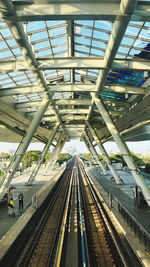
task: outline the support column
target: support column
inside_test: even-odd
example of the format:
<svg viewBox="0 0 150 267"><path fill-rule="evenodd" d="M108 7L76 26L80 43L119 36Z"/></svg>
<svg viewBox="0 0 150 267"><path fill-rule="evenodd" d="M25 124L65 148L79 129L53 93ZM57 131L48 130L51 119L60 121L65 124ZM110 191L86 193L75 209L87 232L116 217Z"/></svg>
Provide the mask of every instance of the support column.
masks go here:
<svg viewBox="0 0 150 267"><path fill-rule="evenodd" d="M50 137L47 143L44 148L39 161L37 165L32 172L27 183L27 185L32 185L32 183L34 179L37 174L42 163L49 148L51 144L52 143L57 131L58 131L60 124L61 123L57 122L53 129Z"/></svg>
<svg viewBox="0 0 150 267"><path fill-rule="evenodd" d="M60 133L57 143L55 147L52 152L51 158L49 159L46 167L43 173L43 175L45 175L47 171L48 170L51 163L58 149L58 146L60 146L60 142L62 139L62 133Z"/></svg>
<svg viewBox="0 0 150 267"><path fill-rule="evenodd" d="M100 141L97 134L95 130L92 126L89 121L86 121L86 123L90 130L94 139L96 142L105 160L114 178L117 184L122 184L122 182L120 178L112 164L106 151L104 147Z"/></svg>
<svg viewBox="0 0 150 267"><path fill-rule="evenodd" d="M104 165L101 161L96 150L93 145L91 140L87 132L86 131L87 140L93 153L94 154L97 161L100 167L101 167L104 174L105 175L107 175L107 173Z"/></svg>
<svg viewBox="0 0 150 267"><path fill-rule="evenodd" d="M50 100L47 95L41 103L41 105L36 113L36 114L31 122L26 134L21 143L17 152L14 157L12 161L13 161L11 165L10 163L11 168L10 168L8 173L0 189L0 201L1 201L10 184L11 180L13 177L18 166L21 161L24 154L34 135L35 131L36 131L43 116L50 102Z"/></svg>
<svg viewBox="0 0 150 267"><path fill-rule="evenodd" d="M60 146L57 151L55 157L54 155L54 159L52 163L53 163L54 166L63 148L67 138L66 136L65 139L63 139Z"/></svg>
<svg viewBox="0 0 150 267"><path fill-rule="evenodd" d="M47 164L47 165L43 173L43 175L46 175L46 171L47 172L49 168L52 163L53 162L55 161L56 163L58 156L58 155L62 149L66 140L66 136L64 139L64 134L60 134L58 141L52 153L52 155L48 163Z"/></svg>
<svg viewBox="0 0 150 267"><path fill-rule="evenodd" d="M140 171L137 168L136 164L135 164L131 154L126 144L123 140L119 133L119 132L113 122L101 99L98 98L94 95L96 94L92 94L93 99L95 103L109 130L112 136L121 152L125 161L126 161L127 165L133 176L138 186L140 186L141 190L146 201L149 207L150 205L150 189L145 181L144 177Z"/></svg>
<svg viewBox="0 0 150 267"><path fill-rule="evenodd" d="M95 158L94 157L92 153L88 143L85 137L83 137L84 142L88 150L95 165L98 165Z"/></svg>
<svg viewBox="0 0 150 267"><path fill-rule="evenodd" d="M87 144L90 150L92 155L93 155L93 157L96 163L96 165L100 166L98 156L97 157L94 149L92 145L91 145L88 137L86 133L85 137Z"/></svg>

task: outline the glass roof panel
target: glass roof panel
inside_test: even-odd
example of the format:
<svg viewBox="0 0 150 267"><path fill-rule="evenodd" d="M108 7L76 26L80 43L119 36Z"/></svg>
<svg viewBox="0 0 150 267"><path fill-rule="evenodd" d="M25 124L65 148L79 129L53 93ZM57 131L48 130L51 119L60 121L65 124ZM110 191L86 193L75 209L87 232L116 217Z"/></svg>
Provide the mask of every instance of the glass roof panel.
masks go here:
<svg viewBox="0 0 150 267"><path fill-rule="evenodd" d="M40 70L40 64L38 69L31 71L31 66L37 68L39 58L44 60L54 58L55 65L55 58L69 57L69 61L73 57L83 57L86 61L85 57L100 57L105 58L104 65L107 60L105 57L105 52L109 43L110 36L115 23L108 20L75 20L68 18L66 20L60 20L62 14L59 14L59 19L54 21L50 20L41 21L42 18L39 14L39 21L21 22L24 29L24 38L27 34L28 45L22 43L22 48L19 47L19 42L17 43L12 34L5 23L0 23L1 28L0 33L0 56L1 60L11 60L24 59L21 49L28 53L26 49L33 48L27 57L26 63L29 64L26 71L22 71L23 61L17 65L21 68L21 71L11 71L5 74L0 74L0 86L3 88L16 87L20 95L13 96L16 102L26 102L39 101L43 98L44 94L32 93L32 85L42 86L42 90L47 89L45 85L63 84L59 88L63 88L64 83L72 84L83 83L82 87L88 80L98 88L96 82L98 83L105 70L99 72L99 69L82 69L84 68L70 69L70 61L69 63L69 69L60 69L56 62L56 69L44 70L44 67ZM115 51L115 58L126 59L124 60L132 59L136 60L138 58L150 59L150 51L149 32L150 22L141 22L131 21L128 25L120 46ZM144 84L146 80L142 71L133 71L130 68L125 70L121 69L112 69L111 66L107 67L108 74L104 84L107 85L128 85L140 87ZM89 98L91 94L85 90L82 92L55 92L53 97L58 99ZM102 99L112 101L128 101L124 94L113 92L103 92L100 87ZM30 17L30 7L17 13L21 15L15 23L17 24L19 20L23 21L23 16L24 12L28 13ZM38 108L34 107L25 109L29 111L34 111ZM30 89L26 89L26 93L22 94L24 85ZM69 14L69 16L74 16L74 14ZM28 7L28 1L25 1ZM78 62L74 59L76 65ZM54 16L57 15L58 10ZM40 84L42 80L43 85ZM8 68L9 70L9 61Z"/></svg>
<svg viewBox="0 0 150 267"><path fill-rule="evenodd" d="M108 30L106 31L111 31L112 29L112 23L109 21L95 21L95 27L101 29Z"/></svg>

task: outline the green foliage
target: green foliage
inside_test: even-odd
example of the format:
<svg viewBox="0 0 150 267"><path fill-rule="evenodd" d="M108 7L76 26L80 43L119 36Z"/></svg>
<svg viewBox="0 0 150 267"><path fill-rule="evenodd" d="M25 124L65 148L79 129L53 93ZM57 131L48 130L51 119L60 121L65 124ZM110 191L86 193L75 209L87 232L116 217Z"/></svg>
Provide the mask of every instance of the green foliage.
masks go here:
<svg viewBox="0 0 150 267"><path fill-rule="evenodd" d="M125 167L126 163L121 153L117 153L119 154L114 154L110 156L110 158L112 162L123 163L123 164ZM139 157L133 152L131 152L132 157L134 161L137 166L138 167L142 165L144 165L144 160Z"/></svg>
<svg viewBox="0 0 150 267"><path fill-rule="evenodd" d="M123 163L125 166L125 162L123 157L121 153L117 153L119 154L114 154L110 156L110 158L111 162L118 163Z"/></svg>
<svg viewBox="0 0 150 267"><path fill-rule="evenodd" d="M144 156L143 160L145 164L150 164L150 156L146 155L148 156Z"/></svg>
<svg viewBox="0 0 150 267"><path fill-rule="evenodd" d="M49 153L47 153L45 157L45 160L49 160L51 158L52 154L51 152Z"/></svg>
<svg viewBox="0 0 150 267"><path fill-rule="evenodd" d="M83 161L86 160L90 162L92 162L92 159L90 154L89 153L86 153L82 154L82 157ZM100 159L104 164L105 162L105 161L102 155L98 155Z"/></svg>
<svg viewBox="0 0 150 267"><path fill-rule="evenodd" d="M4 177L5 173L4 171L0 170L0 177Z"/></svg>
<svg viewBox="0 0 150 267"><path fill-rule="evenodd" d="M24 168L30 167L31 166L33 162L37 162L39 159L41 155L41 151L37 150L38 151L29 151L25 152L25 153L22 160Z"/></svg>
<svg viewBox="0 0 150 267"><path fill-rule="evenodd" d="M91 155L89 153L85 153L83 154L82 155L82 159L85 160L86 160L91 162L92 160Z"/></svg>
<svg viewBox="0 0 150 267"><path fill-rule="evenodd" d="M138 167L142 165L145 165L144 160L136 155L134 152L131 152L133 158Z"/></svg>
<svg viewBox="0 0 150 267"><path fill-rule="evenodd" d="M11 156L7 153L4 153L4 154L0 156L0 159L6 159L6 160L10 159Z"/></svg>
<svg viewBox="0 0 150 267"><path fill-rule="evenodd" d="M60 164L61 164L66 161L68 161L71 157L72 159L72 155L71 155L67 153L63 153L59 155L57 162Z"/></svg>
<svg viewBox="0 0 150 267"><path fill-rule="evenodd" d="M52 155L52 153L50 152L46 154L45 159L45 164L47 164L47 163L51 157Z"/></svg>
<svg viewBox="0 0 150 267"><path fill-rule="evenodd" d="M126 163L121 153L117 153L119 154L113 154L109 156L111 161L111 162L118 163L122 163L124 167L126 164ZM133 152L131 152L131 154L135 162L135 163L137 166L138 167L142 165L144 165L144 160L139 157ZM82 154L82 156L83 160L92 161L91 157L89 153L84 153L86 154ZM105 161L102 155L99 155L100 160L105 164Z"/></svg>

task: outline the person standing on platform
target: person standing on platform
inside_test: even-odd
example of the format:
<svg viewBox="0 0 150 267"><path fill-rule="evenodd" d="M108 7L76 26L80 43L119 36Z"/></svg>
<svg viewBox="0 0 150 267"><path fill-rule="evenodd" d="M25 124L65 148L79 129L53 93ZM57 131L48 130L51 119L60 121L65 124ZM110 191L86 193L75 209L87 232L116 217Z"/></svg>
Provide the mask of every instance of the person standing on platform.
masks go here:
<svg viewBox="0 0 150 267"><path fill-rule="evenodd" d="M8 215L11 216L15 216L14 211L13 213L14 210L15 205L14 207L14 205L13 198L11 197L8 203Z"/></svg>
<svg viewBox="0 0 150 267"><path fill-rule="evenodd" d="M24 197L22 192L21 192L18 197L19 199L19 210L21 210L22 209L23 211L23 197Z"/></svg>

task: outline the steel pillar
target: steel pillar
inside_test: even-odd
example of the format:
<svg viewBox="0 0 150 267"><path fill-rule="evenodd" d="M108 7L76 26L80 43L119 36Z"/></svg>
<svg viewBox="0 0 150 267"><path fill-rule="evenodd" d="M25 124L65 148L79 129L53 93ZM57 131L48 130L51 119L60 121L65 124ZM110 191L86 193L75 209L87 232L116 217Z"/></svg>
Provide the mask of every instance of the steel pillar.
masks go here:
<svg viewBox="0 0 150 267"><path fill-rule="evenodd" d="M60 124L61 123L57 122L52 131L52 133L47 143L44 148L39 161L37 165L32 172L27 183L27 185L32 185L32 183L34 179L37 174L42 163L49 148L51 144L52 143L58 129L60 125Z"/></svg>
<svg viewBox="0 0 150 267"><path fill-rule="evenodd" d="M95 165L98 165L97 162L92 153L88 143L85 137L83 137L84 142L88 150Z"/></svg>
<svg viewBox="0 0 150 267"><path fill-rule="evenodd" d="M104 174L105 175L107 175L107 173L104 165L101 161L95 148L93 145L91 140L87 132L86 131L87 140L90 146L93 153L94 154L97 161L100 167L101 167Z"/></svg>
<svg viewBox="0 0 150 267"><path fill-rule="evenodd" d="M85 134L85 138L88 146L89 148L89 152L90 150L92 157L93 155L94 162L95 160L96 165L100 166L99 162L98 155L96 155L96 153L93 147L94 146L91 146L89 139L87 135L88 134Z"/></svg>
<svg viewBox="0 0 150 267"><path fill-rule="evenodd" d="M100 141L97 134L95 130L92 126L89 121L86 121L86 123L90 130L92 135L98 146L108 166L117 184L122 184L122 182L120 178L112 164L106 151L104 147Z"/></svg>
<svg viewBox="0 0 150 267"><path fill-rule="evenodd" d="M132 174L138 186L140 186L141 190L146 201L148 205L149 207L150 205L150 189L147 184L142 174L137 168L136 164L135 164L131 154L126 144L121 137L118 130L117 129L105 107L101 99L98 98L94 95L96 94L92 94L93 99L95 103L109 130L118 147L121 152L123 157L126 162L128 167Z"/></svg>
<svg viewBox="0 0 150 267"><path fill-rule="evenodd" d="M62 133L60 133L57 143L55 147L52 152L51 158L49 159L46 167L44 170L43 175L45 175L54 157L55 156L59 146L60 146L60 143L62 139Z"/></svg>
<svg viewBox="0 0 150 267"><path fill-rule="evenodd" d="M59 137L58 141L52 153L52 155L43 173L43 175L46 175L46 173L50 167L51 164L57 161L58 156L62 149L66 140L66 137L64 137L64 134L61 134Z"/></svg>
<svg viewBox="0 0 150 267"><path fill-rule="evenodd" d="M21 161L24 154L27 148L31 141L34 134L37 129L42 118L50 102L50 100L47 95L46 97L41 103L41 105L31 123L25 136L22 140L19 146L19 148L12 161L12 164L10 164L10 168L6 177L0 189L0 201L1 201L4 195L7 190L13 176L18 166Z"/></svg>
<svg viewBox="0 0 150 267"><path fill-rule="evenodd" d="M66 138L65 136L65 139L63 139L60 146L57 151L55 157L54 155L54 160L52 162L53 166L55 164L63 148L66 141L67 136Z"/></svg>
<svg viewBox="0 0 150 267"><path fill-rule="evenodd" d="M62 142L55 155L53 159L51 165L52 163L51 169L50 167L50 172L53 168L53 164L54 166L57 161L58 157L60 154L63 148L66 141L66 137L63 141L62 139Z"/></svg>

